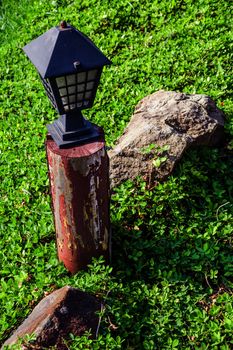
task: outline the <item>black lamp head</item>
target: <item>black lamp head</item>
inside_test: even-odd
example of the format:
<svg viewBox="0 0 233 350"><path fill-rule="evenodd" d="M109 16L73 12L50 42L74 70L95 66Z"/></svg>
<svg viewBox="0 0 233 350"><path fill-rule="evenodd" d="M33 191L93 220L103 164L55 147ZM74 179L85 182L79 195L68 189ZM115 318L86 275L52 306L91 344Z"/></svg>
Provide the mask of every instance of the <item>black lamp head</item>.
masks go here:
<svg viewBox="0 0 233 350"><path fill-rule="evenodd" d="M53 106L62 117L59 118L60 124L56 122L48 126L49 131L59 147L69 147L83 142L79 136L85 133L90 132L91 124L84 119L80 111L86 108L90 108L93 104L100 79L103 67L111 63L89 38L63 20L60 25L52 28L25 46L23 50L36 68L40 76L48 96ZM64 139L74 137L74 139L66 140ZM71 131L74 132L73 136Z"/></svg>

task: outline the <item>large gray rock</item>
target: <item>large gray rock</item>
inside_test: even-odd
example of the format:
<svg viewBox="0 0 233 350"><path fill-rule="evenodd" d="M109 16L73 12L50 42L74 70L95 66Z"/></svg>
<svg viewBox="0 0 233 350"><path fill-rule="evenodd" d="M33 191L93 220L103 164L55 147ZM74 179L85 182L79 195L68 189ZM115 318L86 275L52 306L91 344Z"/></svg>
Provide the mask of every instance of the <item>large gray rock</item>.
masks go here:
<svg viewBox="0 0 233 350"><path fill-rule="evenodd" d="M37 305L29 316L18 328L8 340L3 345L1 349L3 349L7 344L9 347L17 342L19 338L22 338L26 335L35 334L36 340L31 345L23 347L26 349L43 349L56 345L56 349L62 350L68 349L62 340L67 338L70 333L78 336L82 335L87 331L91 330L91 331L94 336L98 326L99 319L96 312L101 310L101 304L95 297L89 294L68 286L62 288L55 291L46 297Z"/></svg>
<svg viewBox="0 0 233 350"><path fill-rule="evenodd" d="M185 150L191 146L204 145L213 146L217 144L223 136L224 118L223 112L218 109L213 101L209 96L196 94L192 95L167 91L159 91L146 97L139 102L131 119L126 129L114 148L109 151L110 163L110 170L111 188L128 179L133 179L139 175L152 184L157 180L164 180L172 171L176 163L181 157Z"/></svg>

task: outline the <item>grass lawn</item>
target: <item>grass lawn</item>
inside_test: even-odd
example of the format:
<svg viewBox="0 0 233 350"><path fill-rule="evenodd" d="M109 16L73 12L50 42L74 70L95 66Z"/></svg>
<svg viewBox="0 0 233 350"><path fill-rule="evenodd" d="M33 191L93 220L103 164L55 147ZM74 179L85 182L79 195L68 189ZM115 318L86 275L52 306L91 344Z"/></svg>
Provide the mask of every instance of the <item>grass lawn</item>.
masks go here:
<svg viewBox="0 0 233 350"><path fill-rule="evenodd" d="M233 35L232 22L233 4L226 0L108 0L1 0L0 5L0 27L1 31L0 66L1 81L0 128L0 283L0 344L4 341L46 293L67 284L99 295L107 302L97 340L70 336L69 349L146 349L194 349L229 350L233 348L233 178L232 141L233 129L232 69ZM48 100L35 70L22 51L22 47L36 37L59 23L63 18L88 35L113 63L110 68L105 69L93 109L83 112L89 119L104 127L108 145L112 146L126 126L137 102L146 95L161 89L210 95L226 115L226 143L221 149L198 149L187 152L172 176L164 183L149 191L140 178L134 184L127 182L115 190L111 205L111 217L113 232L113 259L111 267L105 266L103 260L94 261L88 270L71 277L57 260L53 220L51 212L44 142L46 133L45 125L58 117Z"/></svg>

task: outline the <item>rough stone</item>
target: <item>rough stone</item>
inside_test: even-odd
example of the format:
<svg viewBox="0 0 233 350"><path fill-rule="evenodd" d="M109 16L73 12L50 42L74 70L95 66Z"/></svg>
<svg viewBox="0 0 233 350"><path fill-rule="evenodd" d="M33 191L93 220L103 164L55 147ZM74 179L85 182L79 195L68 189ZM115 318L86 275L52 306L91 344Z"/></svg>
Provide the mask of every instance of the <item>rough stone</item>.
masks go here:
<svg viewBox="0 0 233 350"><path fill-rule="evenodd" d="M198 146L203 145L214 146L218 144L222 137L224 132L224 115L222 111L217 108L214 102L209 96L196 94L190 95L181 93L166 91L159 91L144 98L139 102L131 119L123 134L119 139L115 147L109 151L110 165L110 172L111 188L128 179L134 179L137 175L141 176L152 184L156 181L165 179L173 170L175 165L186 149L192 146Z"/></svg>
<svg viewBox="0 0 233 350"><path fill-rule="evenodd" d="M40 301L29 316L18 328L8 340L3 345L1 349L4 349L4 345L12 345L16 343L19 338L22 338L26 335L35 334L36 340L30 345L25 346L24 349L40 349L47 348L55 345L57 350L64 350L68 349L63 341L70 333L79 336L90 330L94 336L96 331L97 331L99 319L96 312L101 310L101 303L93 296L89 294L68 286L67 286L55 291Z"/></svg>

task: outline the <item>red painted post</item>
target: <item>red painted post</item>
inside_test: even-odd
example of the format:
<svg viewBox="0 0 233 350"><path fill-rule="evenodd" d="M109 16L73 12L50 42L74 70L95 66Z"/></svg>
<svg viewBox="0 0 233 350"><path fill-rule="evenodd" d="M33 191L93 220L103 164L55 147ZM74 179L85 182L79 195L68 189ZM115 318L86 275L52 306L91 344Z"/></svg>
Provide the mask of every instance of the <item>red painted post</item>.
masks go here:
<svg viewBox="0 0 233 350"><path fill-rule="evenodd" d="M109 207L109 161L105 146L104 136L97 141L90 142L86 144L66 149L60 149L49 135L46 141L46 147L51 191L57 243L57 248L59 260L63 262L65 266L71 273L75 273L79 270L86 267L91 261L93 257L105 256L106 262L109 262L110 254L110 230Z"/></svg>

